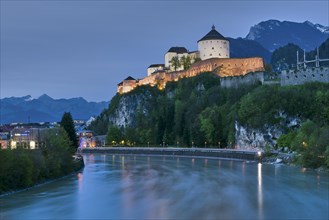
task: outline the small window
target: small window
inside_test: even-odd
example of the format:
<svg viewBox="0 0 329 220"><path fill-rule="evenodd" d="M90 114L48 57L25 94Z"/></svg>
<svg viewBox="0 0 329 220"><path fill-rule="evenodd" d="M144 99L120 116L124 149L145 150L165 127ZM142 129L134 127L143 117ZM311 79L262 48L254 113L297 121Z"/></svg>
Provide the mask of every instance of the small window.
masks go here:
<svg viewBox="0 0 329 220"><path fill-rule="evenodd" d="M209 55L212 56L212 54Z"/></svg>
<svg viewBox="0 0 329 220"><path fill-rule="evenodd" d="M212 50L214 50L214 47L212 47Z"/></svg>
<svg viewBox="0 0 329 220"><path fill-rule="evenodd" d="M320 74L321 77L323 77L323 74Z"/></svg>
<svg viewBox="0 0 329 220"><path fill-rule="evenodd" d="M220 56L221 56L220 52L219 55Z"/></svg>
<svg viewBox="0 0 329 220"><path fill-rule="evenodd" d="M314 73L313 75L312 73L312 77L315 77Z"/></svg>

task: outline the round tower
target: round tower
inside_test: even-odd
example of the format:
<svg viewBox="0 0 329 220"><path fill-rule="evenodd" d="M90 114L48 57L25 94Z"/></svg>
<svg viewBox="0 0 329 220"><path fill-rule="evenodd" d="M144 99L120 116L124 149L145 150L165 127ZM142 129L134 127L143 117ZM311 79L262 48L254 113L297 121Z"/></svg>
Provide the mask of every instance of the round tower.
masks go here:
<svg viewBox="0 0 329 220"><path fill-rule="evenodd" d="M229 58L230 56L229 41L223 36L218 32L216 30L214 25L213 24L212 28L213 29L197 42L198 44L198 50L200 54L200 60L204 60L212 58Z"/></svg>

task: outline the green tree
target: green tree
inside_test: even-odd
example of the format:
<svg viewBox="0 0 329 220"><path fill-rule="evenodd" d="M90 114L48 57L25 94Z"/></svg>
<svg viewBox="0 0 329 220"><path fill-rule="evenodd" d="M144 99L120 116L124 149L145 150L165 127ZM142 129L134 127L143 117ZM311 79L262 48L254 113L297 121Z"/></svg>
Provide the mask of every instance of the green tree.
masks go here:
<svg viewBox="0 0 329 220"><path fill-rule="evenodd" d="M174 56L171 60L171 67L172 65L175 71L181 66L181 65L180 61L178 57L179 56Z"/></svg>
<svg viewBox="0 0 329 220"><path fill-rule="evenodd" d="M215 107L208 107L203 111L199 114L199 118L201 125L200 130L204 133L206 140L208 144L214 146L218 146L218 142L222 142L222 120L220 110L218 106L213 106Z"/></svg>
<svg viewBox="0 0 329 220"><path fill-rule="evenodd" d="M185 71L186 70L190 68L191 64L191 58L188 56L184 56L180 58L180 63L183 67Z"/></svg>
<svg viewBox="0 0 329 220"><path fill-rule="evenodd" d="M293 148L299 152L299 156L297 158L297 163L305 167L313 168L317 168L321 166L326 164L326 149L328 148L329 126L321 127L312 121L308 120L304 122L298 131L296 136L292 144Z"/></svg>
<svg viewBox="0 0 329 220"><path fill-rule="evenodd" d="M106 139L106 143L112 145L118 145L122 140L123 139L121 130L118 128L114 126L111 126L108 131Z"/></svg>
<svg viewBox="0 0 329 220"><path fill-rule="evenodd" d="M65 112L62 117L60 124L60 125L66 132L67 133L69 138L71 142L71 146L76 148L78 147L78 143L76 133L74 126L74 123L70 112Z"/></svg>

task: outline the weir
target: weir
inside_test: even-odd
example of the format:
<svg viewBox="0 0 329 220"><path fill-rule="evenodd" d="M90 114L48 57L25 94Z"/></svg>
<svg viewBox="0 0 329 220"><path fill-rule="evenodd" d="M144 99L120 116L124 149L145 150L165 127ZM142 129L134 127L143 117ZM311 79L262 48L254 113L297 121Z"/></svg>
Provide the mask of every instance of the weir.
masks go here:
<svg viewBox="0 0 329 220"><path fill-rule="evenodd" d="M140 155L156 155L165 156L163 155L170 156L186 156L207 157L235 159L254 161L260 161L263 156L263 152L253 151L248 151L229 149L224 149L202 148L163 148L141 147L96 147L94 148L83 148L79 149L79 153L103 153L116 154L135 155L133 154Z"/></svg>

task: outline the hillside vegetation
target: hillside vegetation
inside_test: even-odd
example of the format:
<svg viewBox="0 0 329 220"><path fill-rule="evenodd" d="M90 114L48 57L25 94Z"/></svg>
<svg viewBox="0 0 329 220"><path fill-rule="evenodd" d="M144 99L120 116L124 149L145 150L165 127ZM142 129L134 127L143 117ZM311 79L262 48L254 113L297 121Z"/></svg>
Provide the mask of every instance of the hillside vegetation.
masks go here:
<svg viewBox="0 0 329 220"><path fill-rule="evenodd" d="M188 78L168 84L165 90L161 91L151 87L141 87L128 94L121 95L117 94L112 100L108 109L103 112L90 127L99 134L107 134L107 142L110 146L119 144L133 146L133 145L170 146L191 147L191 146L232 148L235 143L235 122L249 128L262 129L269 126L277 126L284 130L285 135L279 139L277 145L273 148L287 147L302 154L304 158L312 157L316 162L306 165L312 167L317 167L325 164L329 165L329 142L326 138L329 131L329 84L313 83L300 86L281 87L276 85L267 86L255 85L242 85L238 88L221 88L219 78L209 72L192 78ZM125 108L135 113L131 119L126 119L126 126L119 126L113 122L118 116L118 112L122 110L122 103ZM295 126L289 127L285 122L288 117L295 118L299 123ZM299 163L306 164L303 158Z"/></svg>

